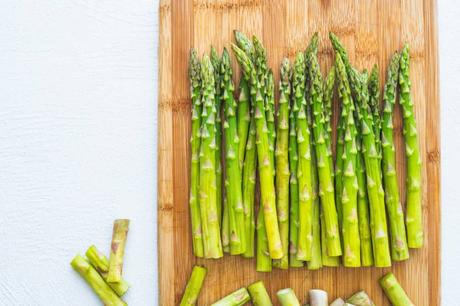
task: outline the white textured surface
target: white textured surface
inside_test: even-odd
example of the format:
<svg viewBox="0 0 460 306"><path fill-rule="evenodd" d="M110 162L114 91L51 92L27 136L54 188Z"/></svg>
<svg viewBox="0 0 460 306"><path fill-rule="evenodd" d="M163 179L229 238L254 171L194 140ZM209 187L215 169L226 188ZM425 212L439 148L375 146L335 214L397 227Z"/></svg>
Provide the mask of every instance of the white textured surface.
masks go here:
<svg viewBox="0 0 460 306"><path fill-rule="evenodd" d="M0 3L0 178L0 305L101 305L97 299L68 265L71 258L92 243L107 251L111 235L112 219L124 216L132 220L127 251L125 275L133 286L126 300L133 306L157 305L155 202L156 198L156 124L158 24L157 1L133 0L51 0L45 1L11 0ZM456 171L460 170L460 101L460 38L457 31L460 27L460 9L455 0L444 0L439 2L439 14L442 116L442 196L443 200L442 305L457 305L460 295L458 288L460 245L458 240L460 213L457 203L460 196Z"/></svg>

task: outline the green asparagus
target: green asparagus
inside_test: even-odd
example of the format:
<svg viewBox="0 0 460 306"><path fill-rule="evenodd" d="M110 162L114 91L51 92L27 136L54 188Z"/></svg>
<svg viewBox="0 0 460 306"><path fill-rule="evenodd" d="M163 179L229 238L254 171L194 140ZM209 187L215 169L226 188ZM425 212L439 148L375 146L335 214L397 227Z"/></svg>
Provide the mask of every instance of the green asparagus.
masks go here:
<svg viewBox="0 0 460 306"><path fill-rule="evenodd" d="M112 239L110 252L108 273L106 279L108 283L119 283L122 279L122 274L124 254L127 237L129 226L130 221L127 219L118 219L114 221Z"/></svg>
<svg viewBox="0 0 460 306"><path fill-rule="evenodd" d="M369 101L369 105L371 109L373 120L373 129L375 137L376 148L380 158L382 158L382 144L381 139L382 121L380 107L380 84L378 66L374 65L368 80Z"/></svg>
<svg viewBox="0 0 460 306"><path fill-rule="evenodd" d="M215 152L216 148L216 137L215 118L216 114L215 101L215 86L213 66L208 56L204 55L201 65L203 105L202 116L201 136L200 157L200 173L199 196L203 235L204 257L209 258L219 258L223 256L222 247L220 236L220 230L218 213L216 201L216 156Z"/></svg>
<svg viewBox="0 0 460 306"><path fill-rule="evenodd" d="M392 57L388 71L388 75L384 90L384 101L382 131L382 148L383 158L382 163L384 179L385 199L387 212L389 217L391 252L392 260L399 261L409 259L409 253L406 236L406 231L402 206L400 202L399 192L396 171L396 158L395 147L393 139L393 114L396 97L400 55L396 52Z"/></svg>
<svg viewBox="0 0 460 306"><path fill-rule="evenodd" d="M247 288L251 297L252 302L254 306L271 306L273 305L266 289L263 282L262 281L258 281L258 282L252 284Z"/></svg>
<svg viewBox="0 0 460 306"><path fill-rule="evenodd" d="M198 200L199 194L199 167L200 139L201 113L202 109L201 96L201 65L195 49L191 49L190 53L189 68L190 90L192 103L191 132L191 137L190 141L191 145L190 187L189 203L191 219L193 251L196 257L203 257L203 242L200 211Z"/></svg>
<svg viewBox="0 0 460 306"><path fill-rule="evenodd" d="M401 52L399 77L400 95L399 103L402 107L403 115L403 132L406 144L405 146L407 170L406 195L406 222L408 245L411 248L421 248L423 244L422 199L422 191L421 187L422 181L422 164L421 160L418 136L414 112L414 104L411 98L410 89L411 91L411 84L409 76L409 67L410 63L409 48L407 43Z"/></svg>
<svg viewBox="0 0 460 306"><path fill-rule="evenodd" d="M414 306L414 305L407 295L406 293L397 280L393 273L390 272L381 278L379 282L386 295L390 301L392 305L397 306Z"/></svg>
<svg viewBox="0 0 460 306"><path fill-rule="evenodd" d="M287 289L282 289L277 292L277 296L279 301L282 306L300 306L300 303L294 292L291 288L285 288Z"/></svg>
<svg viewBox="0 0 460 306"><path fill-rule="evenodd" d="M238 156L240 169L243 169L246 150L246 146L248 139L249 135L250 121L251 117L250 112L250 94L248 81L243 75L240 79L239 87L238 106L237 124L238 130L239 147L238 152Z"/></svg>
<svg viewBox="0 0 460 306"><path fill-rule="evenodd" d="M375 306L374 302L373 302L365 291L359 291L354 294L346 300L347 303L358 306Z"/></svg>
<svg viewBox="0 0 460 306"><path fill-rule="evenodd" d="M277 121L278 123L277 129L276 152L276 188L277 210L280 233L283 246L283 257L278 260L274 260L273 266L283 269L288 269L289 265L289 184L290 171L289 173L289 159L288 155L289 137L289 115L291 88L290 87L290 72L291 70L289 60L285 58L281 65L280 95Z"/></svg>
<svg viewBox="0 0 460 306"><path fill-rule="evenodd" d="M211 306L241 306L245 304L250 301L250 296L246 288L242 288L228 295L222 299L212 304Z"/></svg>

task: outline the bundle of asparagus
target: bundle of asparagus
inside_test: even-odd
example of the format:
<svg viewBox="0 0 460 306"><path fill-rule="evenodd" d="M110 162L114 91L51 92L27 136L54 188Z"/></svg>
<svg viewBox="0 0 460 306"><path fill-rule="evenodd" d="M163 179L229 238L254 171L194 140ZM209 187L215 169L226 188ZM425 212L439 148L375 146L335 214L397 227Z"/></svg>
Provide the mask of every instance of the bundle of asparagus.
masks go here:
<svg viewBox="0 0 460 306"><path fill-rule="evenodd" d="M229 54L225 49L220 57L212 47L210 58L206 55L200 60L193 49L190 54L189 78L192 102L190 207L194 253L197 257L216 258L223 256L223 251L249 258L256 256L256 271L268 272L275 268L301 267L305 265L310 269L340 265L340 256L345 267L373 266L388 267L392 262L409 259L408 247L420 248L423 243L421 208L421 163L408 72L409 59L407 46L393 56L389 65L387 81L381 96L378 68L375 64L370 74L358 71L352 64L339 38L330 32L330 39L335 52L335 63L323 81L317 54L319 38L314 34L305 52L297 52L292 66L287 58L282 61L280 69L279 98L276 110L274 75L267 63L267 53L258 37L251 38L235 30L235 44L230 45L242 72L236 96L232 79L233 73ZM404 132L408 172L405 224L403 207L399 199L396 169L393 122L393 112L398 90L403 111ZM333 133L332 110L335 90L339 98L339 119L337 123L337 133ZM221 190L221 169L220 150L224 151L225 193ZM331 152L334 140L336 144L335 161ZM261 198L256 219L256 198ZM261 190L256 190L258 177Z"/></svg>

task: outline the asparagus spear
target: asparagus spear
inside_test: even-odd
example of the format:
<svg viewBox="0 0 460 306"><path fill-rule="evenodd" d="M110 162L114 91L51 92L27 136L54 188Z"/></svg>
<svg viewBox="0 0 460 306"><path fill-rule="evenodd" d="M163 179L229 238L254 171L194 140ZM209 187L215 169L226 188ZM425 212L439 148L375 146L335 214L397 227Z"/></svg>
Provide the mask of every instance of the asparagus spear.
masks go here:
<svg viewBox="0 0 460 306"><path fill-rule="evenodd" d="M384 267L391 266L391 261L388 243L388 237L385 210L384 195L382 183L382 176L379 158L375 143L375 136L372 127L373 118L368 106L369 97L367 84L367 80L361 77L357 71L351 66L345 50L336 36L330 32L330 39L337 54L340 54L346 68L348 77L350 81L350 86L355 98L355 102L357 110L364 154L363 156L367 178L367 189L370 206L371 230L373 246L374 259L376 267Z"/></svg>
<svg viewBox="0 0 460 306"><path fill-rule="evenodd" d="M216 144L216 137L215 118L216 114L215 101L215 86L213 66L208 56L204 55L201 65L202 81L203 108L202 113L201 139L200 156L200 182L199 186L201 219L204 238L204 258L219 258L223 256L222 251L218 213L216 201L216 160L215 156Z"/></svg>
<svg viewBox="0 0 460 306"><path fill-rule="evenodd" d="M104 280L101 276L91 265L86 259L77 254L71 262L71 266L80 274L99 297L104 304L108 306L126 306L127 304L123 301L120 298L109 286Z"/></svg>
<svg viewBox="0 0 460 306"><path fill-rule="evenodd" d="M382 134L383 169L385 193L386 206L389 219L390 232L391 252L392 259L396 261L404 260L409 258L409 253L406 236L406 231L402 206L400 202L398 184L396 173L396 163L395 148L393 138L393 114L396 97L397 83L400 57L397 52L392 57L388 71L388 75L384 90L384 106L383 111Z"/></svg>
<svg viewBox="0 0 460 306"><path fill-rule="evenodd" d="M244 52L251 61L254 60L255 52L254 46L251 40L243 33L236 30L234 30L234 34L237 46Z"/></svg>
<svg viewBox="0 0 460 306"><path fill-rule="evenodd" d="M276 145L275 114L274 81L273 77L273 73L270 69L267 76L266 87L266 96L265 101L267 124L269 139L269 147L271 155L271 162L273 165L273 175L275 178L275 171L276 167L275 162L276 155L275 151Z"/></svg>
<svg viewBox="0 0 460 306"><path fill-rule="evenodd" d="M336 267L340 265L340 256L330 256L328 255L327 246L327 241L325 223L323 209L322 205L320 205L320 223L321 229L320 227L321 233L321 249L322 265L328 267Z"/></svg>
<svg viewBox="0 0 460 306"><path fill-rule="evenodd" d="M338 220L334 196L334 191L332 170L330 167L328 148L325 140L327 136L327 131L325 125L324 115L322 107L322 100L323 96L322 87L322 78L316 53L312 52L309 56L309 62L310 64L309 71L311 83L310 89L311 101L311 105L314 117L313 132L316 145L315 149L317 157L317 163L319 182L319 193L324 212L327 243L327 249L330 256L338 256L342 254L340 241Z"/></svg>
<svg viewBox="0 0 460 306"><path fill-rule="evenodd" d="M207 269L201 266L194 266L189 280L186 286L186 288L181 300L180 306L192 306L196 304L198 298L205 279L207 273Z"/></svg>
<svg viewBox="0 0 460 306"><path fill-rule="evenodd" d="M346 126L343 140L344 142L343 166L342 170L343 178L343 191L337 191L342 193L342 211L343 215L342 224L343 246L344 247L343 262L345 267L359 267L361 263L360 256L360 245L359 230L357 208L357 199L358 185L356 171L356 166L357 152L356 141L357 133L353 113L354 107L350 89L344 64L340 54L336 53L336 72L339 80L338 85L338 89L339 95L342 101L342 119Z"/></svg>
<svg viewBox="0 0 460 306"><path fill-rule="evenodd" d="M228 295L222 299L212 304L211 306L240 306L250 301L250 297L248 292L246 288L242 288Z"/></svg>
<svg viewBox="0 0 460 306"><path fill-rule="evenodd" d="M290 212L290 218L289 239L290 243L289 248L289 262L291 267L303 267L303 261L297 260L299 221L299 194L297 174L298 168L298 153L295 116L294 105L290 106L289 123L289 165L290 171L289 190ZM292 93L290 102L295 103L293 95ZM291 74L291 81L292 79L292 72Z"/></svg>
<svg viewBox="0 0 460 306"><path fill-rule="evenodd" d="M296 117L296 125L298 152L299 159L297 177L298 175L299 197L299 227L297 251L297 259L306 261L311 259L312 233L313 196L311 181L311 169L312 165L310 147L310 133L306 116L305 81L305 64L304 55L299 52L296 57L295 61L293 81L293 92L295 100L294 106Z"/></svg>
<svg viewBox="0 0 460 306"><path fill-rule="evenodd" d="M373 120L373 129L375 137L376 148L380 158L382 158L382 144L381 140L382 120L380 112L380 82L379 77L378 66L374 65L368 80L369 101L369 105L371 109Z"/></svg>
<svg viewBox="0 0 460 306"><path fill-rule="evenodd" d="M345 132L345 128L346 124L340 115L339 120L337 125L336 146L335 172L335 192L335 198L338 220L339 226L341 229L343 216L342 210L342 197L340 192L337 191L343 190L343 175L342 171L343 165L343 160L342 158L344 150L344 142L343 140ZM342 110L342 105L338 113L341 114Z"/></svg>
<svg viewBox="0 0 460 306"><path fill-rule="evenodd" d="M282 289L277 292L277 296L279 301L282 306L300 306L300 303L296 296L294 292L291 288L284 288L286 289Z"/></svg>
<svg viewBox="0 0 460 306"><path fill-rule="evenodd" d="M249 57L239 48L234 44L232 47L245 75L251 79L251 97L254 101L254 114L256 126L257 149L260 181L261 200L263 208L265 224L271 259L278 259L283 256L281 238L280 239L276 208L276 199L273 175L273 168L270 161L269 142L267 131L267 124L265 118L265 112L264 101L262 97L260 81L257 78L253 64Z"/></svg>
<svg viewBox="0 0 460 306"><path fill-rule="evenodd" d="M334 300L330 305L331 306L343 306L345 305L345 301L341 298L338 298Z"/></svg>
<svg viewBox="0 0 460 306"><path fill-rule="evenodd" d="M410 63L409 50L409 45L405 44L401 52L399 78L400 93L400 97L399 101L402 107L403 115L403 132L405 140L407 172L406 203L406 222L408 245L411 248L421 248L423 244L422 198L421 181L422 183L421 170L421 161L419 144L416 124L413 107L413 103L410 92L411 86L409 75L409 67Z"/></svg>
<svg viewBox="0 0 460 306"><path fill-rule="evenodd" d="M129 219L118 219L114 221L111 248L109 264L109 268L107 276L107 283L119 283L122 279L121 274L122 276L123 260L126 242L129 226Z"/></svg>
<svg viewBox="0 0 460 306"><path fill-rule="evenodd" d="M221 121L222 113L221 109L222 99L221 87L222 75L220 69L221 64L221 60L219 57L215 48L211 46L211 54L210 58L214 69L215 86L216 88L215 99L216 115L215 119L216 129L216 199L218 219L220 225L222 213L222 163L221 159L222 137L222 126Z"/></svg>
<svg viewBox="0 0 460 306"><path fill-rule="evenodd" d="M200 140L201 112L202 108L201 101L201 65L195 49L191 49L190 53L189 68L190 89L192 104L191 133L191 137L190 141L191 145L191 158L190 181L190 189L189 202L191 218L193 251L195 256L199 257L203 257L203 240L201 226L201 219L198 200L199 184L199 162Z"/></svg>
<svg viewBox="0 0 460 306"><path fill-rule="evenodd" d="M376 306L365 291L359 291L354 294L349 298L348 298L346 302L357 306Z"/></svg>
<svg viewBox="0 0 460 306"><path fill-rule="evenodd" d="M393 273L390 272L382 277L379 282L386 295L390 301L394 306L414 306L414 305L407 295L406 293L397 280Z"/></svg>
<svg viewBox="0 0 460 306"><path fill-rule="evenodd" d="M272 268L272 261L270 257L268 241L265 221L264 216L263 208L261 204L259 204L259 210L258 214L256 231L257 233L257 238L256 261L256 271L261 272L271 272Z"/></svg>
<svg viewBox="0 0 460 306"><path fill-rule="evenodd" d="M224 125L224 129L226 145L225 160L226 158L226 176L225 181L227 202L229 215L230 241L230 253L234 255L245 253L246 241L244 219L244 214L242 194L241 173L237 154L239 142L237 129L236 108L236 103L233 94L234 89L232 79L232 71L229 54L224 48L220 69L222 77L221 88L222 96L224 103L225 120Z"/></svg>
<svg viewBox="0 0 460 306"><path fill-rule="evenodd" d="M109 267L109 261L106 256L105 256L93 245L88 248L85 255L90 263L99 273L106 282ZM129 284L122 278L121 281L117 283L108 283L109 286L116 292L119 297L123 296L127 292L129 288Z"/></svg>
<svg viewBox="0 0 460 306"><path fill-rule="evenodd" d="M238 106L238 114L237 118L238 136L239 141L238 156L240 169L243 169L246 150L246 145L248 140L251 115L250 114L250 94L248 81L243 75L240 79L239 87Z"/></svg>
<svg viewBox="0 0 460 306"><path fill-rule="evenodd" d="M277 129L276 150L276 188L277 210L281 239L283 246L283 257L278 260L274 260L273 266L283 269L288 269L289 265L289 179L290 175L289 168L288 145L289 147L289 104L291 91L290 84L290 65L289 61L286 57L282 62L281 66L280 95L277 121L278 123Z"/></svg>
<svg viewBox="0 0 460 306"><path fill-rule="evenodd" d="M256 159L257 152L256 151L256 134L254 118L251 117L251 120L249 128L249 133L246 146L246 150L243 169L243 201L245 221L244 219L246 242L246 249L242 257L251 258L254 256L254 248L255 250L254 242L255 220L255 212L254 205L255 197L256 175L257 160Z"/></svg>
<svg viewBox="0 0 460 306"><path fill-rule="evenodd" d="M263 282L262 281L258 281L258 282L252 284L247 288L251 297L253 305L256 306L271 306L273 305L266 289Z"/></svg>
<svg viewBox="0 0 460 306"><path fill-rule="evenodd" d="M332 176L334 176L334 169L332 151L332 104L334 92L335 78L335 68L331 68L324 82L323 87L323 98L324 120L324 124L326 128L327 133L325 135L325 139L327 150L328 157L329 161L329 166Z"/></svg>

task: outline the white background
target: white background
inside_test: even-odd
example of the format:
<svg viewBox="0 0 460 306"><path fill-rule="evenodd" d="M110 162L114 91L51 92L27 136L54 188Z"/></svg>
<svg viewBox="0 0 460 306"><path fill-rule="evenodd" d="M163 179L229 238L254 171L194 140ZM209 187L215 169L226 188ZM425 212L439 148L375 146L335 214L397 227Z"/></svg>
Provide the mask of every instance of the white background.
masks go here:
<svg viewBox="0 0 460 306"><path fill-rule="evenodd" d="M120 217L132 219L125 263L125 275L133 287L126 297L130 305L157 305L156 228L156 110L158 90L157 58L158 50L158 3L154 0L97 0L2 0L0 4L0 289L0 305L100 305L99 301L69 265L70 259L93 243L106 252L109 246L113 219ZM457 33L460 26L460 8L455 0L439 2L439 25L441 78L442 154L442 305L456 305L460 297L458 286L460 244L457 238L460 232L459 183L460 121L460 38Z"/></svg>

